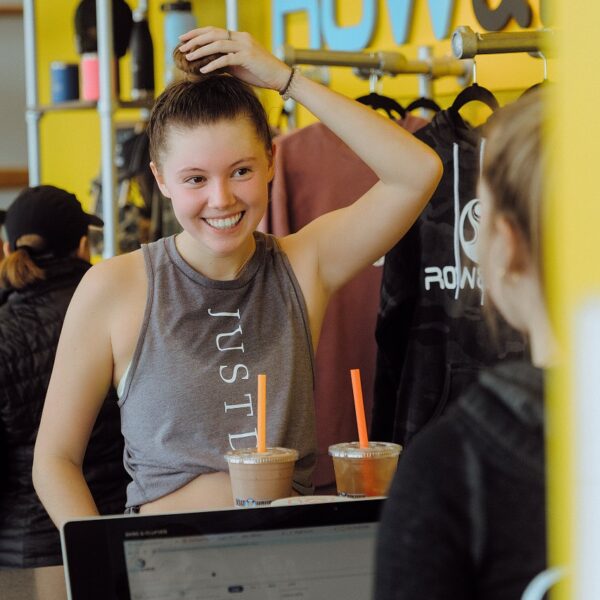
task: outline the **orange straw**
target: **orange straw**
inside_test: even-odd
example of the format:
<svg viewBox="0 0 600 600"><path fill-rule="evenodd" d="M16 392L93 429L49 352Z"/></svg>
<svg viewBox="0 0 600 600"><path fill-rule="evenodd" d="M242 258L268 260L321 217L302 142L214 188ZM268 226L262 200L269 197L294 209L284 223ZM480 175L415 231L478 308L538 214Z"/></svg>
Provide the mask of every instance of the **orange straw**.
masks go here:
<svg viewBox="0 0 600 600"><path fill-rule="evenodd" d="M362 389L359 369L354 369L350 370L351 376L354 400L359 439L359 444L360 448L368 448L368 438Z"/></svg>
<svg viewBox="0 0 600 600"><path fill-rule="evenodd" d="M351 376L359 440L359 448L369 448L363 397L359 368L350 370ZM361 461L361 469L363 480L364 490L365 496L372 496L376 495L373 467L370 460L366 458Z"/></svg>
<svg viewBox="0 0 600 600"><path fill-rule="evenodd" d="M257 451L261 453L266 452L266 374L258 374L258 391L257 414Z"/></svg>

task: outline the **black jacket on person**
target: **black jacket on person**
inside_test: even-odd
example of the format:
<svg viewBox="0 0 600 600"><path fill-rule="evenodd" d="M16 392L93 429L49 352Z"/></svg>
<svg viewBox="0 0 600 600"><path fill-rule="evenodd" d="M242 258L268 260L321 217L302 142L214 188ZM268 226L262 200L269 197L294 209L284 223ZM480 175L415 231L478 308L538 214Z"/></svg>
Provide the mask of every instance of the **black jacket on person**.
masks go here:
<svg viewBox="0 0 600 600"><path fill-rule="evenodd" d="M385 258L376 335L378 349L371 431L371 438L406 445L419 430L446 410L475 379L480 369L502 360L522 359L524 347L522 336L500 322L496 343L492 341L483 311L487 300L479 271L477 252L480 212L480 202L476 197L482 147L480 133L451 111L436 113L431 123L414 135L435 150L443 162L444 174L434 194L415 224Z"/></svg>
<svg viewBox="0 0 600 600"><path fill-rule="evenodd" d="M546 567L543 372L524 362L509 362L481 372L477 383L442 417L419 433L400 458L396 474L383 510L377 549L376 600L407 599L518 600L527 586Z"/></svg>
<svg viewBox="0 0 600 600"><path fill-rule="evenodd" d="M38 263L46 272L46 279L19 290L0 290L0 567L38 567L62 563L59 534L36 495L32 482L33 451L56 349L66 310L77 285L90 265L76 257ZM110 394L100 412L85 456L84 473L100 512L104 514L123 512L127 479L122 463L123 443L120 431L120 417L115 394Z"/></svg>

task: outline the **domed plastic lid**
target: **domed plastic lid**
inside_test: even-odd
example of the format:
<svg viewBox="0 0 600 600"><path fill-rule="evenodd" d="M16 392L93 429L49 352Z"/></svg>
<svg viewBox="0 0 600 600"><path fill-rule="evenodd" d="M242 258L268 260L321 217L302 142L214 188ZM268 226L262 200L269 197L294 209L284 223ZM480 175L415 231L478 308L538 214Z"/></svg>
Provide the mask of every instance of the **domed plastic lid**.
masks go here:
<svg viewBox="0 0 600 600"><path fill-rule="evenodd" d="M228 463L241 464L285 463L288 462L295 462L298 458L299 454L297 450L280 447L275 447L271 448L267 448L265 452L259 452L254 448L229 451L224 455Z"/></svg>
<svg viewBox="0 0 600 600"><path fill-rule="evenodd" d="M386 442L372 442L370 441L367 448L361 448L357 442L340 443L329 447L329 455L338 458L391 458L399 455L403 446L394 443Z"/></svg>

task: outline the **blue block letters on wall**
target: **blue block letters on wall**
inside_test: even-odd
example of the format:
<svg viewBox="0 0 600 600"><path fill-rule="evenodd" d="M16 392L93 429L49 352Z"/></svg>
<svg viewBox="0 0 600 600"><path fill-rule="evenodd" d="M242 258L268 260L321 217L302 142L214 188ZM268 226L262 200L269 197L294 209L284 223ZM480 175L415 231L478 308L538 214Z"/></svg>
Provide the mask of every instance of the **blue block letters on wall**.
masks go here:
<svg viewBox="0 0 600 600"><path fill-rule="evenodd" d="M321 4L322 12L322 23L324 38L328 47L333 50L346 50L350 51L361 50L370 44L374 34L377 17L377 12L378 4L377 0L362 0L362 20L358 25L343 27L338 26L336 16L336 4L335 0L322 0Z"/></svg>
<svg viewBox="0 0 600 600"><path fill-rule="evenodd" d="M285 18L287 14L306 11L309 17L309 22L310 48L319 48L322 46L320 32L320 17L319 4L318 0L273 0L272 10L273 36L273 49L276 50L282 46L285 42Z"/></svg>
<svg viewBox="0 0 600 600"><path fill-rule="evenodd" d="M361 22L356 25L342 27L338 25L336 10L338 0L273 0L273 47L277 50L285 41L285 17L291 13L304 12L308 13L310 31L310 48L320 48L323 40L330 49L355 51L363 49L370 44L376 30L378 18L378 0L361 0L362 8ZM484 29L495 31L503 29L512 18L522 27L529 27L532 17L532 11L528 0L502 0L499 6L491 9L488 0L472 0L474 12L478 21ZM399 45L406 44L409 40L413 16L415 0L385 0L386 12L380 16L388 19L392 30L394 41ZM428 0L429 14L434 35L438 39L445 39L449 37L457 0ZM548 16L544 1L540 0L542 19Z"/></svg>
<svg viewBox="0 0 600 600"><path fill-rule="evenodd" d="M406 44L409 40L410 33L413 20L414 4L415 0L387 0L386 2L389 21L391 25L394 41L399 45ZM456 4L456 0L428 0L430 18L434 34L437 39L445 39L449 37L452 20ZM377 0L373 0L374 7L378 4ZM329 2L326 0L324 4Z"/></svg>
<svg viewBox="0 0 600 600"><path fill-rule="evenodd" d="M360 24L341 28L337 23L336 12L336 0L273 0L273 48L278 49L285 41L285 18L289 13L308 12L310 32L310 48L321 48L321 32L328 47L335 50L363 50L371 41L376 29L378 14L378 0L362 0L362 15ZM400 45L405 44L409 39L415 0L386 0L387 13L391 26L395 42ZM449 36L456 0L428 0L430 16L434 33L437 39L444 39Z"/></svg>

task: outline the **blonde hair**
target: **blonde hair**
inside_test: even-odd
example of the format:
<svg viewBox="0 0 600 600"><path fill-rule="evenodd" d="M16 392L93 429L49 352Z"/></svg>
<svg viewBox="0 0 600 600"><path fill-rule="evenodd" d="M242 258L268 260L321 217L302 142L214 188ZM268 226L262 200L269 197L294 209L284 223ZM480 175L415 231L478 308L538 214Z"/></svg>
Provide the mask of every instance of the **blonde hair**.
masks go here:
<svg viewBox="0 0 600 600"><path fill-rule="evenodd" d="M529 256L541 279L542 225L543 181L546 162L546 154L542 138L544 126L543 111L543 90L537 90L529 93L512 104L503 108L490 118L485 133L487 139L482 170L482 178L491 193L492 214L502 214L517 228L527 246Z"/></svg>
<svg viewBox="0 0 600 600"><path fill-rule="evenodd" d="M35 263L30 254L30 249L37 251L43 251L46 247L46 241L41 236L34 234L30 234L19 237L15 251L5 256L0 263L0 286L7 288L21 289L37 281L45 279L45 272Z"/></svg>

